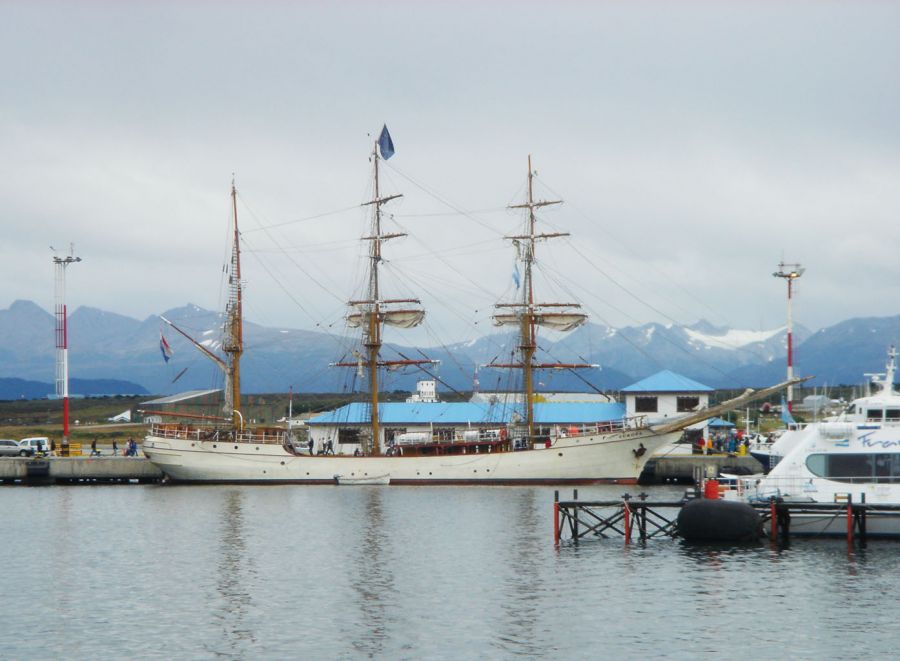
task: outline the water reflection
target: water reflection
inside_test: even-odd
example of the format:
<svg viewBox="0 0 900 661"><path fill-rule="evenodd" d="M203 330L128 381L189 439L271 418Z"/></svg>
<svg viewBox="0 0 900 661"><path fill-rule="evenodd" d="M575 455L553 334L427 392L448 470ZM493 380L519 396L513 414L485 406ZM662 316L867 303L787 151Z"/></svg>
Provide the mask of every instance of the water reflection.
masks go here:
<svg viewBox="0 0 900 661"><path fill-rule="evenodd" d="M393 556L383 508L384 487L364 487L361 494L364 519L361 544L354 559L358 574L352 588L357 592L361 626L357 627L351 637L351 644L355 650L372 658L383 658L385 651L385 642L387 635L388 605L395 592L394 575L391 566Z"/></svg>
<svg viewBox="0 0 900 661"><path fill-rule="evenodd" d="M546 542L546 535L542 539L538 533L545 530L547 521L538 518L536 506L536 490L528 489L516 494L513 509L509 555L499 559L508 573L503 583L500 608L500 628L495 645L507 653L528 658L537 658L545 650L539 643L536 629L539 625L542 599L539 586L545 585L540 565L532 560L537 546Z"/></svg>
<svg viewBox="0 0 900 661"><path fill-rule="evenodd" d="M220 540L216 579L216 592L220 598L211 615L222 631L221 649L210 648L209 651L217 656L232 659L249 657L250 646L257 641L254 632L247 622L248 614L253 605L248 585L256 573L253 561L248 552L245 538L244 505L245 493L241 490L230 490L224 494L223 508L220 519Z"/></svg>

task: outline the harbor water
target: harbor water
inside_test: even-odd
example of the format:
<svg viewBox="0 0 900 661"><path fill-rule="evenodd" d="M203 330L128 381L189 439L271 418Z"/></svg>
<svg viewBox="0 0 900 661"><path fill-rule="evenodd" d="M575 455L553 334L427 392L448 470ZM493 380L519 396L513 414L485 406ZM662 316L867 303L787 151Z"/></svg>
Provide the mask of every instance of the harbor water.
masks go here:
<svg viewBox="0 0 900 661"><path fill-rule="evenodd" d="M845 540L792 540L787 548L765 541L745 546L694 546L664 538L626 546L621 538L552 546L552 488L214 486L136 486L0 487L0 517L5 563L0 604L0 657L7 659L470 659L687 658L768 659L890 658L894 653L895 596L900 590L900 543L879 540L851 551ZM581 499L613 499L638 487L581 487ZM653 500L679 497L681 489L647 488Z"/></svg>

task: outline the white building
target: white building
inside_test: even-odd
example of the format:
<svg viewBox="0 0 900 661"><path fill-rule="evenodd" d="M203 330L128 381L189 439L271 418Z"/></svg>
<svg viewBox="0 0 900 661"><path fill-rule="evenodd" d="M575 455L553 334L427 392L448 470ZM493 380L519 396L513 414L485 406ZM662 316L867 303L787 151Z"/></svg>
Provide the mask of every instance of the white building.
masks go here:
<svg viewBox="0 0 900 661"><path fill-rule="evenodd" d="M668 370L664 370L624 388L621 392L625 395L626 417L645 416L648 423L662 422L671 417L677 417L708 406L709 395L714 389ZM689 429L702 430L705 436L706 421L689 427Z"/></svg>

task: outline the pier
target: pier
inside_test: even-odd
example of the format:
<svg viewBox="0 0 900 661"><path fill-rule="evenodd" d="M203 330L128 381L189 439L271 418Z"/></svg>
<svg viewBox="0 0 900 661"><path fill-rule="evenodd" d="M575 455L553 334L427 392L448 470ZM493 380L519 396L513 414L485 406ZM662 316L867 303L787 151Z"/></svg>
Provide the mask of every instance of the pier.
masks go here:
<svg viewBox="0 0 900 661"><path fill-rule="evenodd" d="M585 539L623 538L627 545L635 538L641 542L660 537L674 538L679 536L677 525L678 514L687 502L700 497L700 491L689 492L684 499L671 501L649 501L643 492L635 497L625 493L620 500L602 501L580 501L575 489L572 500L560 501L558 490L554 494L553 513L554 544L558 546L564 538L576 544ZM888 504L867 504L863 498L857 503L848 495L844 501L832 503L813 503L784 502L773 499L767 502L748 503L759 515L767 537L773 541L787 541L792 535L829 536L844 536L851 545L857 541L864 547L869 539L868 523L870 519L900 518L900 505ZM803 517L815 517L826 522L826 532L817 533L803 530ZM798 523L792 532L792 520ZM896 537L900 534L887 534L882 536Z"/></svg>
<svg viewBox="0 0 900 661"><path fill-rule="evenodd" d="M53 484L128 483L150 483L163 481L163 473L153 464L144 458L119 456L80 457L16 458L0 458L0 483L7 484L42 485Z"/></svg>

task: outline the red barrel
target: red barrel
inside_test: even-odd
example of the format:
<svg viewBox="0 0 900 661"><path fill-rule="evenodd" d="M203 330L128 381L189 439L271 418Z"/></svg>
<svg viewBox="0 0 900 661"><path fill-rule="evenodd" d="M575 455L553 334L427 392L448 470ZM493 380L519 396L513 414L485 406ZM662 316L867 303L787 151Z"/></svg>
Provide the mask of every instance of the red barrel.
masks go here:
<svg viewBox="0 0 900 661"><path fill-rule="evenodd" d="M710 479L705 482L704 497L708 499L719 499L719 481L714 479Z"/></svg>

